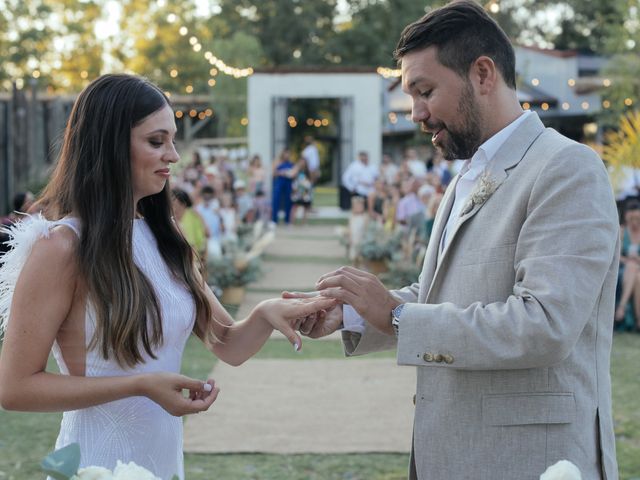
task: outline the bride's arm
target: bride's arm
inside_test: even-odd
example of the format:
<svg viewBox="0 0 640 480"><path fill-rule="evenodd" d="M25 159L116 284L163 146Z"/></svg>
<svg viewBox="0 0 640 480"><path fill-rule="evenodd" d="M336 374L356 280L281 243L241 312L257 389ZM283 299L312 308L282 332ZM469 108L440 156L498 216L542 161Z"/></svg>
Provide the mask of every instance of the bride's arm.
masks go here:
<svg viewBox="0 0 640 480"><path fill-rule="evenodd" d="M32 251L19 276L12 299L11 313L0 354L0 405L7 410L36 411L64 411L84 408L136 395L146 396L155 401L173 415L182 415L207 409L215 399L217 391L203 399L191 400L182 396L183 387L199 392L204 388L203 382L179 375L167 373L146 374L116 377L90 377L63 375L46 372L46 366L49 353L60 328L70 311L78 278L78 268L75 258L75 246L78 238L67 228L55 228L47 239L40 239L34 244Z"/></svg>
<svg viewBox="0 0 640 480"><path fill-rule="evenodd" d="M316 312L329 309L336 305L334 300L323 297L318 297L307 299L284 299L276 298L263 301L256 305L245 319L234 323L232 318L221 305L211 290L206 286L206 291L214 317L219 322L212 322L208 328L214 328L216 335L221 341L206 347L224 362L234 366L238 366L256 354L268 339L275 328L281 331L294 346L301 347L301 339L294 329L298 319L302 319Z"/></svg>

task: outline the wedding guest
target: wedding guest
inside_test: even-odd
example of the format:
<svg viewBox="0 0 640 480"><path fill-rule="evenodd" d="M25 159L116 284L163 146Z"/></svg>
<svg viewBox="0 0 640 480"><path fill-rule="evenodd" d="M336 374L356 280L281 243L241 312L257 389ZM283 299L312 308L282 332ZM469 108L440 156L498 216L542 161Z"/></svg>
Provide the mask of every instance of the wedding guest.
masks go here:
<svg viewBox="0 0 640 480"><path fill-rule="evenodd" d="M383 178L380 177L375 180L373 189L369 194L367 198L367 210L370 218L382 224L384 220L384 213L385 203L387 199L387 189L385 186L385 182Z"/></svg>
<svg viewBox="0 0 640 480"><path fill-rule="evenodd" d="M397 182L398 178L399 167L395 164L391 155L386 153L383 155L381 164L379 168L380 170L380 176L383 180L385 184L389 185L393 184Z"/></svg>
<svg viewBox="0 0 640 480"><path fill-rule="evenodd" d="M360 197L353 197L352 199L351 212L349 218L349 226L348 230L349 242L349 258L353 264L357 264L359 258L360 246L364 237L369 218L366 212L364 199Z"/></svg>
<svg viewBox="0 0 640 480"><path fill-rule="evenodd" d="M81 451L80 467L92 465L113 469L117 461L134 462L166 480L176 475L183 480L182 415L208 410L220 392L211 379L206 382L179 374L182 354L189 334L194 333L221 360L237 366L256 353L277 327L299 348L300 340L293 328L298 318L329 305L318 300L305 304L273 299L258 304L244 321L234 323L198 272L193 251L172 219L169 179L171 168L179 159L175 147L176 128L173 111L163 90L145 80L131 75L105 75L90 83L78 96L70 114L58 163L40 202L49 221L41 217L17 223L11 234L18 245L6 254L0 272L0 317L4 334L0 360L0 405L7 410L64 412L56 447L79 443ZM61 373L47 371L47 358L52 350Z"/></svg>
<svg viewBox="0 0 640 480"><path fill-rule="evenodd" d="M172 206L175 220L177 221L181 232L184 237L197 254L201 268L201 273L206 272L207 250L207 238L208 234L206 225L202 217L193 207L193 203L189 194L185 191L175 187L172 191Z"/></svg>
<svg viewBox="0 0 640 480"><path fill-rule="evenodd" d="M303 215L302 224L306 224L307 218L313 202L313 191L312 174L308 167L307 159L302 155L295 165L291 172L293 180L291 197L292 205L291 216L295 223L298 208L303 208Z"/></svg>
<svg viewBox="0 0 640 480"><path fill-rule="evenodd" d="M432 143L448 161L466 159L465 165L447 189L434 225L419 279L401 290L388 291L375 275L347 266L322 276L314 288L344 304L320 319L310 318L299 328L313 337L326 335L345 323L341 336L348 356L396 347L398 364L416 368L415 402L415 411L409 479L533 480L561 458L573 462L588 480L618 479L611 402L610 359L619 249L619 227L615 202L606 167L594 151L544 126L535 112L522 110L516 89L515 53L507 35L475 0L457 0L433 10L404 29L394 55L401 64L402 89L411 97L413 120L432 136Z"/></svg>
<svg viewBox="0 0 640 480"><path fill-rule="evenodd" d="M402 196L398 203L396 213L396 222L401 225L407 225L411 217L415 214L422 211L425 207L418 197L417 192L420 185L419 181L414 178L403 181L401 188Z"/></svg>
<svg viewBox="0 0 640 480"><path fill-rule="evenodd" d="M276 225L279 220L279 213L284 210L284 218L285 224L289 224L292 205L291 200L291 196L292 182L291 173L294 165L291 161L290 156L290 150L284 149L273 163L273 170L272 174L273 178L272 191L272 220Z"/></svg>
<svg viewBox="0 0 640 480"><path fill-rule="evenodd" d="M237 206L237 216L241 223L253 223L255 215L254 197L246 190L246 183L242 180L238 179L233 183L235 198L235 202Z"/></svg>
<svg viewBox="0 0 640 480"><path fill-rule="evenodd" d="M264 182L265 182L266 174L264 167L263 167L260 155L256 154L251 158L249 165L248 172L248 191L251 195L255 196L258 191L262 191L265 187Z"/></svg>
<svg viewBox="0 0 640 480"><path fill-rule="evenodd" d="M239 217L238 212L233 202L233 196L231 192L224 192L221 197L222 202L219 212L222 221L223 231L223 239L233 241L237 240L237 230Z"/></svg>
<svg viewBox="0 0 640 480"><path fill-rule="evenodd" d="M369 156L367 152L363 151L358 153L358 158L349 164L342 176L342 185L350 192L351 196L357 195L366 200L367 196L373 188L374 182L378 176L378 172L376 168L369 164Z"/></svg>
<svg viewBox="0 0 640 480"><path fill-rule="evenodd" d="M200 202L195 206L196 211L200 214L204 221L207 228L207 250L209 256L218 257L222 254L221 246L222 234L222 221L219 213L220 205L218 200L215 196L215 191L212 187L207 185L202 188L200 194Z"/></svg>
<svg viewBox="0 0 640 480"><path fill-rule="evenodd" d="M633 298L632 307L633 316L635 319L634 329L640 330L640 202L634 199L626 202L624 217L625 221L621 231L622 236L619 274L621 281L622 293L615 312L615 320L617 324L622 325L625 323L629 303Z"/></svg>
<svg viewBox="0 0 640 480"><path fill-rule="evenodd" d="M419 158L417 152L415 148L408 148L405 152L405 158L408 167L413 177L418 179L422 179L426 176L427 172L427 168L426 163L423 159Z"/></svg>

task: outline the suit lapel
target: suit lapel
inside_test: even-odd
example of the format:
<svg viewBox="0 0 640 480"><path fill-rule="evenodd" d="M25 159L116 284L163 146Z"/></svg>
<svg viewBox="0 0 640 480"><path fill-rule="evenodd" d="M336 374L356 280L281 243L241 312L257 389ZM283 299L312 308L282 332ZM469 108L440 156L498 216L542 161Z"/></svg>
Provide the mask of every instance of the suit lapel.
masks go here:
<svg viewBox="0 0 640 480"><path fill-rule="evenodd" d="M427 290L435 271L438 259L442 235L454 202L455 190L459 175L456 175L449 184L442 199L441 204L437 211L431 236L429 240L426 252L421 275L420 289L418 302L423 303L426 296Z"/></svg>
<svg viewBox="0 0 640 480"><path fill-rule="evenodd" d="M531 146L545 128L536 113L529 115L505 141L487 167L486 174L494 184L492 195L508 177L510 172L522 159ZM435 252L436 255L431 277L425 276L427 272L423 270L422 282L430 286L421 300L428 301L435 281L441 271L441 267L448 255L456 237L462 226L477 214L480 209L491 200L490 195L483 202L476 204L466 203L458 220L455 224L451 232L447 232L447 244L438 261L437 256L438 248ZM446 224L451 207L450 205L446 215L441 223ZM442 234L441 230L436 238L440 239ZM429 249L425 261L429 256ZM471 202L469 197L466 202ZM455 195L451 194L452 200ZM455 184L452 190L455 191ZM431 241L429 247L431 248Z"/></svg>

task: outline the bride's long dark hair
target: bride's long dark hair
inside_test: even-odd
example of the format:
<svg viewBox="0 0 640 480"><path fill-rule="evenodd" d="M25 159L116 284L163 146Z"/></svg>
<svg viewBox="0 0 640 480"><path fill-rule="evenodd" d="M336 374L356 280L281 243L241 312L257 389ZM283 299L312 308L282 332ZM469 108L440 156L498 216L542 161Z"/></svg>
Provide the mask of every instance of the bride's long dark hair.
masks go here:
<svg viewBox="0 0 640 480"><path fill-rule="evenodd" d="M74 105L67 124L60 156L51 180L44 191L40 203L48 219L57 219L72 214L81 220L82 232L77 255L80 273L87 285L89 298L95 308L97 325L90 346L99 348L103 358L113 357L122 366L132 366L144 360L143 351L155 359L152 348L162 343L163 336L160 307L150 282L134 263L132 251L133 217L134 205L130 151L131 130L150 115L170 104L169 100L160 89L146 80L135 76L110 74L99 77L81 92ZM159 251L175 277L191 291L196 307L196 324L193 332L210 344L219 341L214 332L212 310L205 293L205 280L198 275L193 252L172 219L170 191L168 183L160 193L145 197L138 202L137 210L145 219L157 241Z"/></svg>

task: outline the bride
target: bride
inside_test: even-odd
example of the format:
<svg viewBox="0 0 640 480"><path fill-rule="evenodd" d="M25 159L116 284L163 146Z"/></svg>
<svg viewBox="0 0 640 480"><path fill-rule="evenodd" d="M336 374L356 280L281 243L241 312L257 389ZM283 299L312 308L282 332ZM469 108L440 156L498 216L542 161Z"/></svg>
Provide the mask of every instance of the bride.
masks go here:
<svg viewBox="0 0 640 480"><path fill-rule="evenodd" d="M5 334L0 359L0 403L4 409L28 411L64 411L56 449L77 441L82 449L81 467L95 465L113 469L117 460L132 461L167 480L176 474L183 479L182 415L204 411L212 405L219 391L212 379L205 382L179 375L184 344L193 331L220 360L238 366L260 349L275 327L299 349L300 338L294 329L298 319L333 306L334 300L321 297L308 300L269 300L258 304L244 321L234 323L199 274L195 256L173 221L168 181L171 165L178 161L174 140L176 129L173 112L163 91L146 80L130 75L104 75L88 85L75 102L66 130L60 158L52 178L38 204L49 221L40 216L19 224L12 232L13 250L6 254L0 274L0 318L4 319ZM53 350L61 374L46 372L49 351Z"/></svg>

